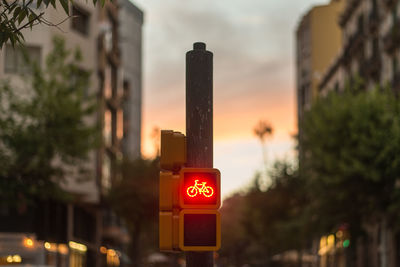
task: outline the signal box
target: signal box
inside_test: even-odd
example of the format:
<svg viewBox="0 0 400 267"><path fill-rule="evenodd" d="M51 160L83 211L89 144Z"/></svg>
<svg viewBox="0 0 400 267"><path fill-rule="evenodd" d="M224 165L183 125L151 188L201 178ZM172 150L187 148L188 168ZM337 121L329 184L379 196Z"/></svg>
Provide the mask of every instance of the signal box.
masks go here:
<svg viewBox="0 0 400 267"><path fill-rule="evenodd" d="M221 245L220 214L218 210L207 210L191 209L189 210L182 210L179 215L179 248L183 251L215 251L219 249Z"/></svg>
<svg viewBox="0 0 400 267"><path fill-rule="evenodd" d="M161 135L161 156L160 163L161 167L159 183L159 246L161 251L214 251L219 249L221 243L220 214L218 210L221 204L220 173L218 169L210 168L185 168L186 158L186 137L182 134L178 132L162 130Z"/></svg>
<svg viewBox="0 0 400 267"><path fill-rule="evenodd" d="M220 226L220 214L218 210L221 202L220 191L220 173L218 169L210 168L182 168L180 172L179 205L182 209L179 214L179 248L183 251L214 251L219 249L221 241Z"/></svg>
<svg viewBox="0 0 400 267"><path fill-rule="evenodd" d="M180 170L180 169L186 162L186 137L184 134L170 130L161 130L161 156L160 161L161 169L168 170L176 172Z"/></svg>
<svg viewBox="0 0 400 267"><path fill-rule="evenodd" d="M180 196L179 200L181 209L219 209L221 201L220 196L220 173L218 169L210 168L182 168L180 172Z"/></svg>

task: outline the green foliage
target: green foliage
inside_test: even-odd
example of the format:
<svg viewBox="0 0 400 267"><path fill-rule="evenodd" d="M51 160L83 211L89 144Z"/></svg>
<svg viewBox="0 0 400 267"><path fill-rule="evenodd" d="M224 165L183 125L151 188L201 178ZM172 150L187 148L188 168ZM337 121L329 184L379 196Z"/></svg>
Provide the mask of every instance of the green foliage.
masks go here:
<svg viewBox="0 0 400 267"><path fill-rule="evenodd" d="M303 164L304 174L307 178L307 185L310 190L312 199L312 209L315 214L315 225L322 232L331 230L336 225L340 223L349 223L354 236L361 233L361 222L386 215L398 218L399 204L399 188L395 182L399 180L400 166L400 108L398 98L389 91L378 88L370 91L346 90L340 94L333 93L315 103L306 115L302 126L303 132L302 144L305 156Z"/></svg>
<svg viewBox="0 0 400 267"><path fill-rule="evenodd" d="M121 167L122 175L122 179L114 182L108 199L116 213L125 220L131 237L131 258L134 266L138 266L140 261L144 261L145 256L158 249L157 239L158 235L157 223L158 217L158 193L159 167L159 159L151 160L138 159L134 161L127 161L123 162Z"/></svg>
<svg viewBox="0 0 400 267"><path fill-rule="evenodd" d="M85 165L89 151L96 147L98 142L99 132L95 125L90 125L86 120L93 115L96 109L94 96L84 96L89 86L90 73L79 68L79 52L77 51L73 54L65 48L64 40L56 37L53 41L53 50L47 57L45 68L41 69L36 62L26 62L32 69L32 74L22 77L27 88L21 88L5 83L0 88L0 164L2 167L0 173L0 194L2 198L11 203L15 203L15 200L28 201L33 197L60 196L61 192L59 185L67 175L81 179L88 178L88 171Z"/></svg>
<svg viewBox="0 0 400 267"><path fill-rule="evenodd" d="M222 226L223 241L221 252L221 260L237 266L241 266L246 263L257 264L264 266L270 261L272 256L283 251L293 249L300 249L304 247L309 229L304 226L306 220L308 220L304 211L308 200L305 193L304 183L293 166L286 162L276 162L270 172L271 184L264 192L260 186L260 174L256 175L252 186L249 191L241 195L236 195L224 201L222 212L222 224L226 219L226 224ZM232 240L227 245L225 239Z"/></svg>
<svg viewBox="0 0 400 267"><path fill-rule="evenodd" d="M28 28L32 29L32 27L38 24L42 24L50 26L58 26L44 17L46 11L42 11L38 8L43 6L46 10L50 5L55 8L57 7L57 2L60 4L66 15L69 15L69 6L74 2L71 0L14 0L11 1L7 0L0 0L0 50L8 40L14 47L17 44L23 44L24 38L22 30ZM102 6L105 4L105 0L99 0ZM98 0L93 0L93 5L97 4Z"/></svg>

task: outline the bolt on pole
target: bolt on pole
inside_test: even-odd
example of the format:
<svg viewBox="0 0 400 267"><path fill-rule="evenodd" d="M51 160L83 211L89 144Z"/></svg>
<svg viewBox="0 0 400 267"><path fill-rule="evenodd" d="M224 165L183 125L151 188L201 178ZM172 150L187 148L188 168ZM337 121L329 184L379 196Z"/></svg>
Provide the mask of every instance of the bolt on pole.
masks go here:
<svg viewBox="0 0 400 267"><path fill-rule="evenodd" d="M187 147L187 167L213 168L213 54L208 50L207 52L205 43L198 42L193 44L193 50L186 52L186 125ZM213 252L186 252L186 267L214 267Z"/></svg>

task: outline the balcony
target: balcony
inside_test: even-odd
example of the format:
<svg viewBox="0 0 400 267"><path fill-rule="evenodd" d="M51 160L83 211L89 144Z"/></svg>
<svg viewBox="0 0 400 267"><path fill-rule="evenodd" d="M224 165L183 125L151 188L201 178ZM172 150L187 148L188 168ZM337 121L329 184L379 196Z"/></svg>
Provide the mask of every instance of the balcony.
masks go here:
<svg viewBox="0 0 400 267"><path fill-rule="evenodd" d="M374 53L371 57L364 61L360 67L360 75L365 79L371 79L375 81L379 81L381 69L381 61L380 57L378 53Z"/></svg>
<svg viewBox="0 0 400 267"><path fill-rule="evenodd" d="M390 54L393 53L396 48L398 48L398 47L400 43L400 28L399 26L400 24L398 19L397 21L393 26L383 38L383 42L385 51Z"/></svg>
<svg viewBox="0 0 400 267"><path fill-rule="evenodd" d="M378 32L380 21L379 15L377 9L375 8L370 12L368 22L368 29L370 34L372 35L376 35Z"/></svg>
<svg viewBox="0 0 400 267"><path fill-rule="evenodd" d="M339 25L343 28L347 23L351 17L353 13L358 6L361 2L361 0L349 0L348 3L345 8L339 19Z"/></svg>
<svg viewBox="0 0 400 267"><path fill-rule="evenodd" d="M364 31L360 28L349 38L344 48L344 52L342 56L342 61L344 64L348 64L353 56L359 52L363 52L363 47L365 36Z"/></svg>

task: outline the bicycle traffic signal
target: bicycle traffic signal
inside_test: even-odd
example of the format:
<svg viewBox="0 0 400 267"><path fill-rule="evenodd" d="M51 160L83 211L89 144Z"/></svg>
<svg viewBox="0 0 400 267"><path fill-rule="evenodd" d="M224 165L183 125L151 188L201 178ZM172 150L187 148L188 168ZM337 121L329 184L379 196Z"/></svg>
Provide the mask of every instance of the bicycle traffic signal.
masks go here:
<svg viewBox="0 0 400 267"><path fill-rule="evenodd" d="M220 214L218 209L221 203L220 188L220 173L218 169L210 168L187 168L183 167L186 161L186 140L184 135L180 133L171 131L161 131L161 165L159 195L159 242L160 250L169 251L211 251L218 250L220 246Z"/></svg>
<svg viewBox="0 0 400 267"><path fill-rule="evenodd" d="M218 209L220 206L220 173L218 169L210 168L183 168L180 172L180 207L184 209L188 208L201 209Z"/></svg>

